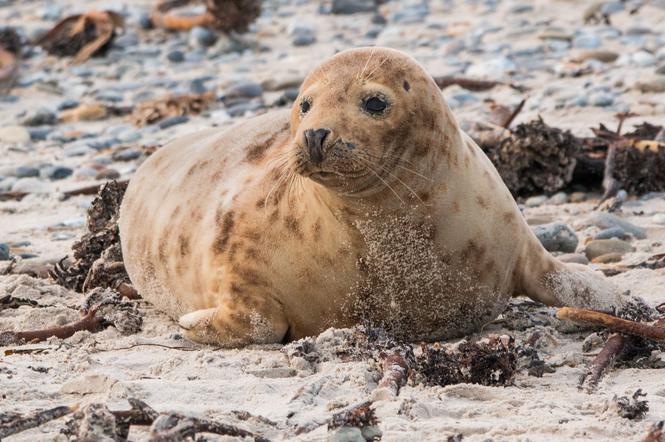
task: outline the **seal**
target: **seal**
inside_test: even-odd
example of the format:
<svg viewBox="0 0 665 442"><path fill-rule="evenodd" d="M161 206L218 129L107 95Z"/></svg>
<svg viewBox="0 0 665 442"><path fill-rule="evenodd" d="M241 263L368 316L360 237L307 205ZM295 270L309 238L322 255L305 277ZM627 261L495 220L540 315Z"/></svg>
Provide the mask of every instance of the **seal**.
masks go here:
<svg viewBox="0 0 665 442"><path fill-rule="evenodd" d="M224 130L215 129L182 137L161 148L140 166L128 187L122 206L119 224L125 266L140 295L180 322L188 339L226 347L284 342L321 332L330 326L343 327L362 321L387 328L409 339L438 340L470 333L500 315L512 295L526 295L547 305L607 308L621 304L620 294L599 274L559 262L541 246L491 162L460 128L430 75L413 58L392 49L362 48L339 52L308 75L291 110L266 113Z"/></svg>

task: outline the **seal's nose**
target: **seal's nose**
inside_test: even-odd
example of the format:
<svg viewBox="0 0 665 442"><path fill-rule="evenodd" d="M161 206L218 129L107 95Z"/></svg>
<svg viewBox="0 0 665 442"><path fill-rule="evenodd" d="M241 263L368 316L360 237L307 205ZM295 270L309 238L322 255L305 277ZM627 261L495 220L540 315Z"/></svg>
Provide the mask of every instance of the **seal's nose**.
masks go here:
<svg viewBox="0 0 665 442"><path fill-rule="evenodd" d="M318 164L323 161L323 148L324 142L326 138L330 133L330 129L326 128L321 128L315 130L309 129L304 132L306 144L309 154L310 159L313 163Z"/></svg>

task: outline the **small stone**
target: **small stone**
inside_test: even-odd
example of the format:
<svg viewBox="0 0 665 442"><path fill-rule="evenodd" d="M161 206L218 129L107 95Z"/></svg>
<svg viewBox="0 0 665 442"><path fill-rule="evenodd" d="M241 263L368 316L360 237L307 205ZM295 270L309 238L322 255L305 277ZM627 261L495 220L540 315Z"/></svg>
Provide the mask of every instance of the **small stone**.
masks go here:
<svg viewBox="0 0 665 442"><path fill-rule="evenodd" d="M591 218L591 222L597 226L606 229L612 227L619 227L637 239L645 239L647 235L646 230L631 223L612 214L604 212L595 212Z"/></svg>
<svg viewBox="0 0 665 442"><path fill-rule="evenodd" d="M495 78L504 76L507 74L516 70L516 66L514 62L508 58L501 56L493 58L490 58L474 64L469 67L466 71L466 74L473 77L490 78Z"/></svg>
<svg viewBox="0 0 665 442"><path fill-rule="evenodd" d="M0 127L0 142L7 143L16 144L29 142L31 138L30 133L25 127L19 126L6 126L4 127Z"/></svg>
<svg viewBox="0 0 665 442"><path fill-rule="evenodd" d="M153 28L153 24L149 14L147 13L141 13L138 20L140 28L148 30Z"/></svg>
<svg viewBox="0 0 665 442"><path fill-rule="evenodd" d="M557 259L562 262L569 263L575 263L584 265L588 265L589 261L584 254L574 253L568 253L557 256Z"/></svg>
<svg viewBox="0 0 665 442"><path fill-rule="evenodd" d="M574 38L572 43L574 47L581 48L592 49L600 47L602 44L601 38L596 35L592 34L581 34Z"/></svg>
<svg viewBox="0 0 665 442"><path fill-rule="evenodd" d="M32 177L18 179L14 184L11 189L14 192L37 193L48 193L50 190L50 186L44 182L37 178Z"/></svg>
<svg viewBox="0 0 665 442"><path fill-rule="evenodd" d="M617 239L607 239L603 240L593 240L586 245L585 254L589 260L593 261L594 258L611 253L616 253L622 255L634 251L634 247L625 241Z"/></svg>
<svg viewBox="0 0 665 442"><path fill-rule="evenodd" d="M572 61L579 62L583 62L589 60L596 60L600 61L604 63L610 63L615 61L619 57L618 53L610 50L602 49L587 49L585 50L581 50L575 53L571 58Z"/></svg>
<svg viewBox="0 0 665 442"><path fill-rule="evenodd" d="M27 166L21 166L17 167L15 176L18 178L34 177L38 177L40 174L40 172L38 168Z"/></svg>
<svg viewBox="0 0 665 442"><path fill-rule="evenodd" d="M296 376L297 372L295 369L287 367L277 367L275 368L262 369L254 370L248 370L247 373L261 378L284 378Z"/></svg>
<svg viewBox="0 0 665 442"><path fill-rule="evenodd" d="M351 14L367 12L374 12L376 9L376 4L375 0L332 0L331 11L334 14Z"/></svg>
<svg viewBox="0 0 665 442"><path fill-rule="evenodd" d="M367 442L363 435L360 429L355 427L341 427L329 433L328 442Z"/></svg>
<svg viewBox="0 0 665 442"><path fill-rule="evenodd" d="M0 243L0 261L5 261L10 259L10 248L8 244L6 243Z"/></svg>
<svg viewBox="0 0 665 442"><path fill-rule="evenodd" d="M550 204L557 205L565 204L569 201L568 195L564 192L559 192L550 197L547 202Z"/></svg>
<svg viewBox="0 0 665 442"><path fill-rule="evenodd" d="M131 149L126 149L112 153L112 157L113 161L130 161L138 158L141 156L141 152L137 150Z"/></svg>
<svg viewBox="0 0 665 442"><path fill-rule="evenodd" d="M159 129L165 129L176 125L185 123L189 121L189 117L185 115L176 116L168 117L162 120L158 124Z"/></svg>
<svg viewBox="0 0 665 442"><path fill-rule="evenodd" d="M652 66L656 64L656 57L652 54L648 52L644 51L638 51L632 55L632 62L641 67L647 67Z"/></svg>
<svg viewBox="0 0 665 442"><path fill-rule="evenodd" d="M591 261L592 263L599 264L611 263L620 262L622 259L622 254L618 253L608 253L596 257Z"/></svg>
<svg viewBox="0 0 665 442"><path fill-rule="evenodd" d="M68 157L83 156L89 154L94 151L94 150L87 145L83 144L83 145L70 146L63 151L64 155Z"/></svg>
<svg viewBox="0 0 665 442"><path fill-rule="evenodd" d="M292 44L297 47L306 46L308 46L316 42L316 37L313 35L298 35L292 40Z"/></svg>
<svg viewBox="0 0 665 442"><path fill-rule="evenodd" d="M657 214L653 216L652 220L655 224L664 225L665 225L665 214Z"/></svg>
<svg viewBox="0 0 665 442"><path fill-rule="evenodd" d="M227 113L232 117L242 116L248 112L252 112L264 107L262 103L253 101L249 101L245 102L242 102L231 106L226 109Z"/></svg>
<svg viewBox="0 0 665 442"><path fill-rule="evenodd" d="M57 124L57 118L56 114L46 109L40 109L36 111L28 114L22 121L22 126L37 126L52 125Z"/></svg>
<svg viewBox="0 0 665 442"><path fill-rule="evenodd" d="M560 252L571 253L575 251L579 241L576 234L565 224L558 222L553 222L555 223L546 224L533 227L532 230L545 249L551 252Z"/></svg>
<svg viewBox="0 0 665 442"><path fill-rule="evenodd" d="M30 135L32 141L41 141L46 140L48 136L52 131L51 127L46 126L44 127L32 127L28 128Z"/></svg>
<svg viewBox="0 0 665 442"><path fill-rule="evenodd" d="M534 196L530 197L525 201L525 205L528 207L537 207L543 204L548 200L547 196L543 195L539 195L541 196Z"/></svg>
<svg viewBox="0 0 665 442"><path fill-rule="evenodd" d="M589 97L589 101L591 105L601 107L606 107L612 105L614 102L614 96L608 93L598 92L593 94Z"/></svg>
<svg viewBox="0 0 665 442"><path fill-rule="evenodd" d="M665 92L665 75L660 75L654 77L650 79L638 81L634 84L636 89L643 93L660 93Z"/></svg>
<svg viewBox="0 0 665 442"><path fill-rule="evenodd" d="M191 29L189 41L191 46L203 48L206 48L214 45L217 40L217 37L215 33L206 28L197 26Z"/></svg>
<svg viewBox="0 0 665 442"><path fill-rule="evenodd" d="M175 63L180 63L184 61L185 60L185 56L183 52L179 50L172 50L174 51L170 51L167 55L167 59L172 62Z"/></svg>
<svg viewBox="0 0 665 442"><path fill-rule="evenodd" d="M128 129L121 132L117 135L117 139L122 142L125 143L130 143L139 140L142 136L141 132L137 130L133 129Z"/></svg>
<svg viewBox="0 0 665 442"><path fill-rule="evenodd" d="M623 238L626 236L626 232L620 227L616 226L615 227L611 227L603 230L594 235L593 239L599 240L600 239Z"/></svg>
<svg viewBox="0 0 665 442"><path fill-rule="evenodd" d="M258 83L249 81L247 82L242 82L231 86L225 90L224 95L222 99L225 104L230 100L234 100L240 98L254 98L262 96L263 92L263 87Z"/></svg>
<svg viewBox="0 0 665 442"><path fill-rule="evenodd" d="M95 179L100 180L107 180L116 179L120 178L120 174L117 170L110 168L103 168L95 175Z"/></svg>
<svg viewBox="0 0 665 442"><path fill-rule="evenodd" d="M387 22L386 18L382 15L377 13L373 15L371 22L376 25L383 25L387 24Z"/></svg>

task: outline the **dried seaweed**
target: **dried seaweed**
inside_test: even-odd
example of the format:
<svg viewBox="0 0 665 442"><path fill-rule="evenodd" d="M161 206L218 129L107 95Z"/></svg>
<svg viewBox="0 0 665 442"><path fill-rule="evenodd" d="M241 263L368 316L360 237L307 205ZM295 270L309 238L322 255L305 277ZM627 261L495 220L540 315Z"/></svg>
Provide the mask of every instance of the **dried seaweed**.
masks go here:
<svg viewBox="0 0 665 442"><path fill-rule="evenodd" d="M60 285L80 292L84 292L95 287L107 287L116 288L122 284L130 284L129 278L124 268L121 251L118 225L119 209L128 183L113 181L102 186L88 211L87 220L87 233L73 245L75 263L64 269L62 264L57 266L52 276Z"/></svg>
<svg viewBox="0 0 665 442"><path fill-rule="evenodd" d="M37 302L33 300L18 298L16 298L10 295L6 295L0 298L0 311L7 309L16 309L22 306L38 306Z"/></svg>
<svg viewBox="0 0 665 442"><path fill-rule="evenodd" d="M625 396L617 398L616 395L613 399L618 408L618 414L623 418L631 420L641 420L649 410L648 401L639 399L642 397L646 397L646 393L643 393L641 389L637 389L634 393L631 398Z"/></svg>
<svg viewBox="0 0 665 442"><path fill-rule="evenodd" d="M167 12L172 9L192 3L192 0L163 0L158 3L151 15L152 23L158 27L169 30L188 30L196 26L209 27L225 32L236 32L241 33L246 32L260 14L261 10L261 0L205 0L206 11L198 15L181 16Z"/></svg>
<svg viewBox="0 0 665 442"><path fill-rule="evenodd" d="M436 345L422 345L422 355L417 357L416 366L416 381L428 386L437 385L442 386L461 383L471 383L489 386L504 385L510 385L518 371L518 364L519 352L513 338L509 336L489 336L491 337L475 342L462 342L454 349L447 348Z"/></svg>
<svg viewBox="0 0 665 442"><path fill-rule="evenodd" d="M130 117L132 123L138 127L156 123L168 117L184 116L185 115L198 114L207 108L211 102L215 100L215 95L212 91L200 94L169 95L159 99L151 100L141 103L135 108Z"/></svg>
<svg viewBox="0 0 665 442"><path fill-rule="evenodd" d="M122 16L112 11L92 11L87 13L70 16L60 21L50 30L36 40L36 44L43 47L50 54L62 57L74 56L74 63L80 63L95 55L102 55L109 49L118 29L124 27L124 20Z"/></svg>
<svg viewBox="0 0 665 442"><path fill-rule="evenodd" d="M328 429L330 430L343 427L352 427L361 428L369 426L376 426L379 422L372 407L372 404L369 400L358 405L346 409L333 415L328 424Z"/></svg>
<svg viewBox="0 0 665 442"><path fill-rule="evenodd" d="M497 169L499 173L513 195L525 196L537 193L553 193L566 187L572 180L573 174L577 161L577 155L581 149L581 142L568 131L564 131L547 125L540 118L531 122L518 125L512 133L497 144L485 145L481 146Z"/></svg>

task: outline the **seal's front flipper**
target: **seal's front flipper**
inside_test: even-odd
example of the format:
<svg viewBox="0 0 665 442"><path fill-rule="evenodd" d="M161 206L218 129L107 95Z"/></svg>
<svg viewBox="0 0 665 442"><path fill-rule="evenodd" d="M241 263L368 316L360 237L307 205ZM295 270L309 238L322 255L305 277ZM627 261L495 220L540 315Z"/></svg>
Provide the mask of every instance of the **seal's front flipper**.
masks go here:
<svg viewBox="0 0 665 442"><path fill-rule="evenodd" d="M228 348L256 344L278 343L282 342L288 330L288 324L283 314L282 307L277 302L264 298L249 306L232 301L223 302L219 307L199 310L181 316L178 324L184 329L185 338L198 343L216 345Z"/></svg>

